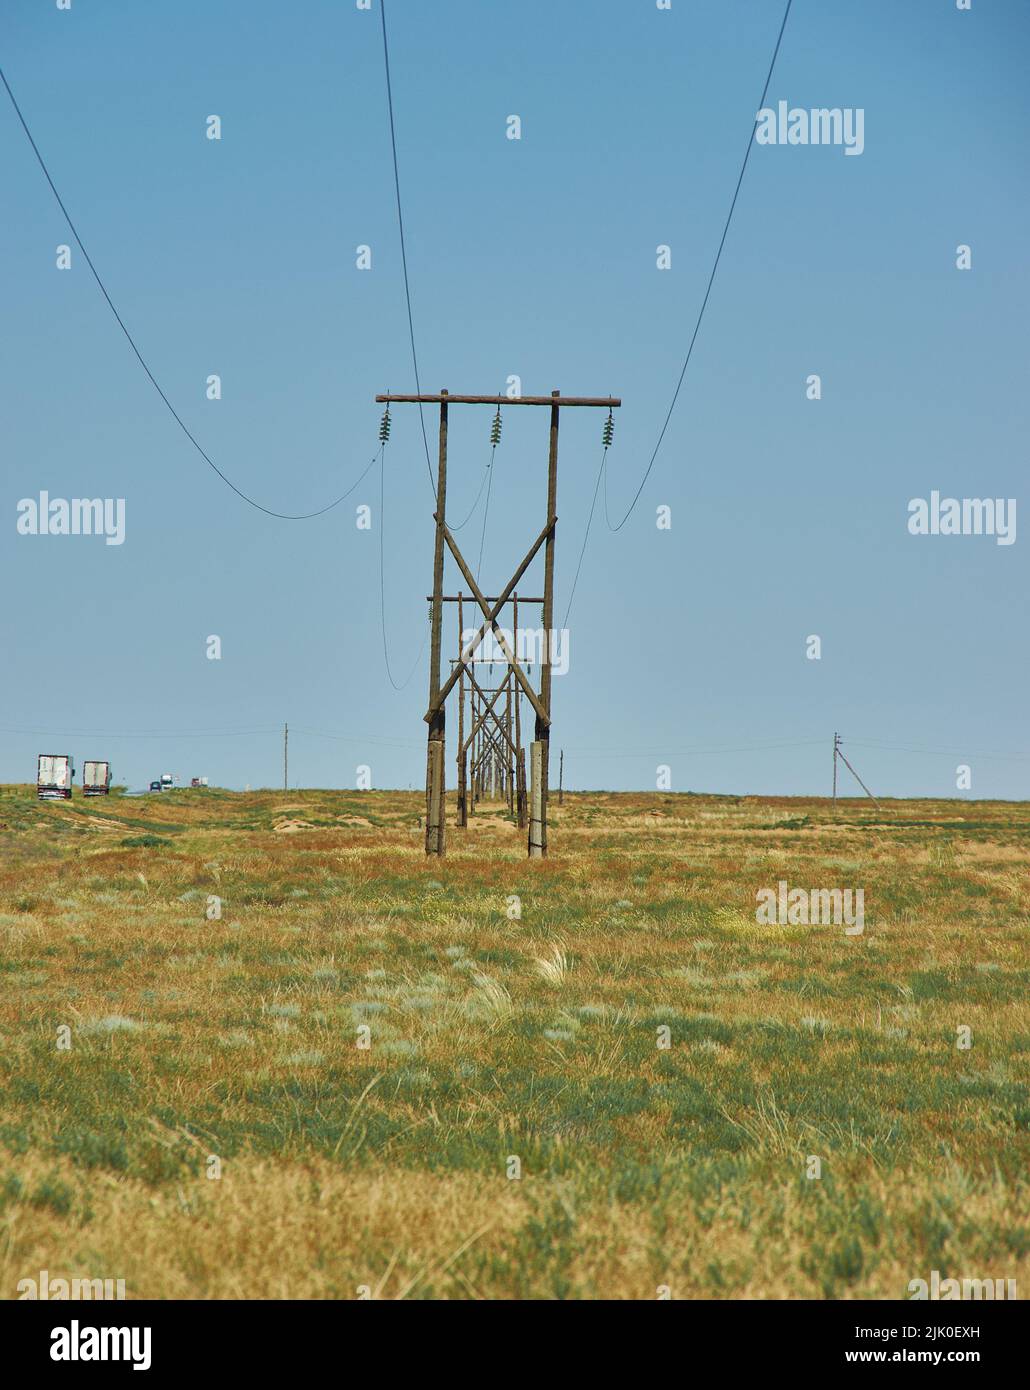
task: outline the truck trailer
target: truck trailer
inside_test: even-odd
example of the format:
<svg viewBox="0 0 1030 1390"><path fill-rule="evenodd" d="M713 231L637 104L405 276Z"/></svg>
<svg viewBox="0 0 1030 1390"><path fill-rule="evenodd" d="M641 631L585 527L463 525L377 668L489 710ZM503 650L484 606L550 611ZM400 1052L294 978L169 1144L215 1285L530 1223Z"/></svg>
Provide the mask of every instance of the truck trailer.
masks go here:
<svg viewBox="0 0 1030 1390"><path fill-rule="evenodd" d="M111 782L111 771L109 762L104 760L86 760L83 765L82 778L82 788L84 796L92 796L104 794L109 794Z"/></svg>
<svg viewBox="0 0 1030 1390"><path fill-rule="evenodd" d="M40 754L38 758L37 769L37 798L42 799L72 799L72 784L75 771L71 755Z"/></svg>

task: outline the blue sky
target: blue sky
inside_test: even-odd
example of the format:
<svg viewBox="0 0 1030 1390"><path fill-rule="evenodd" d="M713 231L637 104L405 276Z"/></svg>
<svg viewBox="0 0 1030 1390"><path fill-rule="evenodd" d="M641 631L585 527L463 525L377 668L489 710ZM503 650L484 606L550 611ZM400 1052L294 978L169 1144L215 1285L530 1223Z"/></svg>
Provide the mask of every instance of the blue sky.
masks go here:
<svg viewBox="0 0 1030 1390"><path fill-rule="evenodd" d="M956 796L957 764L972 765L972 796L1019 798L1029 795L1027 547L982 536L913 537L905 525L912 497L1025 497L1029 200L1026 173L1028 10L1021 0L976 0L968 13L946 0L795 0L768 96L798 106L863 107L866 149L755 146L697 345L662 451L630 521L614 535L596 513L570 623L570 672L554 681L554 734L571 787L653 788L658 764L671 766L673 790L826 793L835 728L865 781L884 795ZM136 362L76 249L70 272L55 269L55 247L72 239L4 93L0 95L4 279L0 781L31 781L38 750L111 758L117 779L138 786L165 770L236 787L281 784L281 724L291 723L291 784L352 786L362 763L380 786L419 786L423 776L427 657L400 693L386 680L379 615L379 478L375 470L338 509L310 522L278 522L242 504L191 449ZM350 486L377 449L377 390L413 390L394 199L378 3L363 13L350 0L145 6L117 0L9 1L0 20L2 65L83 240L154 373L204 447L236 484L274 510L315 510ZM612 518L622 517L651 455L701 302L782 15L781 0L604 0L501 4L389 0L388 24L411 287L423 390L495 393L516 373L525 393L621 395L608 471ZM385 460L385 598L391 666L403 678L423 645L432 563L432 501L415 409L397 406ZM505 581L544 520L546 412L509 408L495 464L482 582L490 593ZM561 426L556 610L564 615L600 460L601 413L566 411ZM126 541L17 534L17 503L45 489L53 497L125 498ZM452 409L448 514L459 520L474 500L488 456L489 410ZM483 503L459 538L477 555ZM972 271L954 268L959 243L972 246ZM358 245L372 246L372 271L355 269ZM822 400L805 399L808 374L822 376ZM356 505L372 506L373 529L356 528ZM807 635L821 636L822 660L805 659ZM222 140L204 138L208 115L222 117ZM222 376L223 399L205 399L210 373ZM506 139L508 115L522 117L522 140ZM672 247L672 269L656 270L658 245ZM208 635L221 636L222 660L206 659ZM656 529L657 506L671 507L671 529Z"/></svg>

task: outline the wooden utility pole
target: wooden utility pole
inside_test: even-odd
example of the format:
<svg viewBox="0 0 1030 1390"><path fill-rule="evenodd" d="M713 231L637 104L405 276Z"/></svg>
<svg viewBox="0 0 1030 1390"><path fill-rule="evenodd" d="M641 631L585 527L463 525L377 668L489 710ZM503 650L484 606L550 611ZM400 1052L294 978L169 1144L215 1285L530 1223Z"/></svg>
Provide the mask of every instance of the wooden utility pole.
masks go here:
<svg viewBox="0 0 1030 1390"><path fill-rule="evenodd" d="M284 726L284 790L288 790L288 722Z"/></svg>
<svg viewBox="0 0 1030 1390"><path fill-rule="evenodd" d="M440 398L439 448L436 496L436 528L434 550L433 591L431 620L429 701L427 759L427 812L425 853L443 856L445 852L445 820L444 811L445 789L445 703L440 697L443 574L444 570L448 412L447 392L443 391Z"/></svg>
<svg viewBox="0 0 1030 1390"><path fill-rule="evenodd" d="M833 746L833 790L832 797L834 814L836 810L837 794L837 762L839 753L840 739L839 733L835 732Z"/></svg>
<svg viewBox="0 0 1030 1390"><path fill-rule="evenodd" d="M544 563L545 567L543 617L544 644L540 682L541 709L536 710L535 744L531 752L532 779L529 842L528 853L531 858L545 857L547 853L547 816L551 691L551 664L553 633L553 591L559 415L558 394L556 390L552 395L548 462L547 511L549 526L546 537Z"/></svg>
<svg viewBox="0 0 1030 1390"><path fill-rule="evenodd" d="M559 781L559 805L563 805L563 766L564 752L562 748L560 752Z"/></svg>
<svg viewBox="0 0 1030 1390"><path fill-rule="evenodd" d="M865 792L872 799L879 809L882 809L877 799L862 780L840 747L841 739L835 735L837 743L837 755L852 774Z"/></svg>
<svg viewBox="0 0 1030 1390"><path fill-rule="evenodd" d="M378 394L376 402L438 404L440 408L440 436L436 505L429 691L427 757L427 783L426 854L442 855L445 851L444 784L445 705L448 694L467 672L471 683L472 722L471 743L480 735L478 763L474 753L473 796L482 788L483 773L488 771L496 789L503 748L513 743L493 706L502 687L498 688L487 710L472 668L475 650L489 631L501 647L517 702L524 694L535 714L534 742L531 746L531 787L528 844L529 857L538 858L547 854L547 788L551 718L555 545L559 416L562 407L597 407L610 410L621 405L619 398L562 397L556 389L549 397L453 395L444 389L439 394ZM446 523L446 475L448 407L457 404L491 405L495 407L550 406L546 516L544 527L497 598L486 598ZM542 598L543 649L538 693L534 688L496 621L540 549L544 551L544 590ZM440 668L445 548L449 550L483 618L477 633L442 685ZM499 737L485 727L487 713L492 715ZM518 780L518 739L513 760ZM490 766L484 768L484 752Z"/></svg>

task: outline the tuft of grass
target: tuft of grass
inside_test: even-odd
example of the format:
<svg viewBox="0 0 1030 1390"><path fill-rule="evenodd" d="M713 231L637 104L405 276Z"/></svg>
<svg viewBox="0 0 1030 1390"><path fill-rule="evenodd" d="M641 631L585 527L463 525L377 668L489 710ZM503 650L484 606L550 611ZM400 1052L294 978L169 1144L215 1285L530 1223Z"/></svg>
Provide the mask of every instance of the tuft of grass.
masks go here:
<svg viewBox="0 0 1030 1390"><path fill-rule="evenodd" d="M568 953L560 946L554 946L550 954L545 957L535 957L534 962L538 972L547 983L558 988L564 984L572 968L572 962Z"/></svg>

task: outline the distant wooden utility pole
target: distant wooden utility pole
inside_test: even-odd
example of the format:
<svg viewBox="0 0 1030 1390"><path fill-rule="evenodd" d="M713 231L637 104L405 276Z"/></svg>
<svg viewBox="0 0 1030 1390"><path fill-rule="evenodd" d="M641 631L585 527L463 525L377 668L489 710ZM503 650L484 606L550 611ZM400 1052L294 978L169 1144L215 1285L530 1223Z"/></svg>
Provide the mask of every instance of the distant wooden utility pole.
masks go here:
<svg viewBox="0 0 1030 1390"><path fill-rule="evenodd" d="M878 800L862 780L844 753L841 747L842 741L840 735L835 733L834 738L834 809L836 805L837 758L842 761L868 796L874 801L878 809L882 809Z"/></svg>
<svg viewBox="0 0 1030 1390"><path fill-rule="evenodd" d="M284 725L284 790L288 790L288 723Z"/></svg>
<svg viewBox="0 0 1030 1390"><path fill-rule="evenodd" d="M466 671L476 694L477 687L472 666L475 650L490 631L500 646L512 677L535 713L535 737L530 749L531 765L528 855L537 859L547 854L547 797L551 707L554 577L559 416L562 407L598 407L610 410L621 405L619 398L563 397L555 390L549 397L454 395L443 389L439 394L378 394L377 403L439 404L440 417L430 649L429 705L424 718L428 726L426 791L427 805L425 853L442 856L445 852L444 782L445 700ZM449 407L458 404L490 405L494 407L549 406L550 412L546 517L544 527L496 600L485 597L446 522L447 433ZM535 691L496 621L542 546L544 553L544 581L542 601L543 648L539 691ZM441 639L444 596L443 579L445 550L449 550L484 619L467 650L462 651L447 680L441 683ZM504 742L503 724L499 744L490 736L489 747L498 751ZM489 707L490 714L503 685L498 688ZM474 719L471 739L479 731ZM479 715L480 727L487 714Z"/></svg>
<svg viewBox="0 0 1030 1390"><path fill-rule="evenodd" d="M560 752L559 781L559 805L563 805L563 767L564 751L563 748Z"/></svg>

